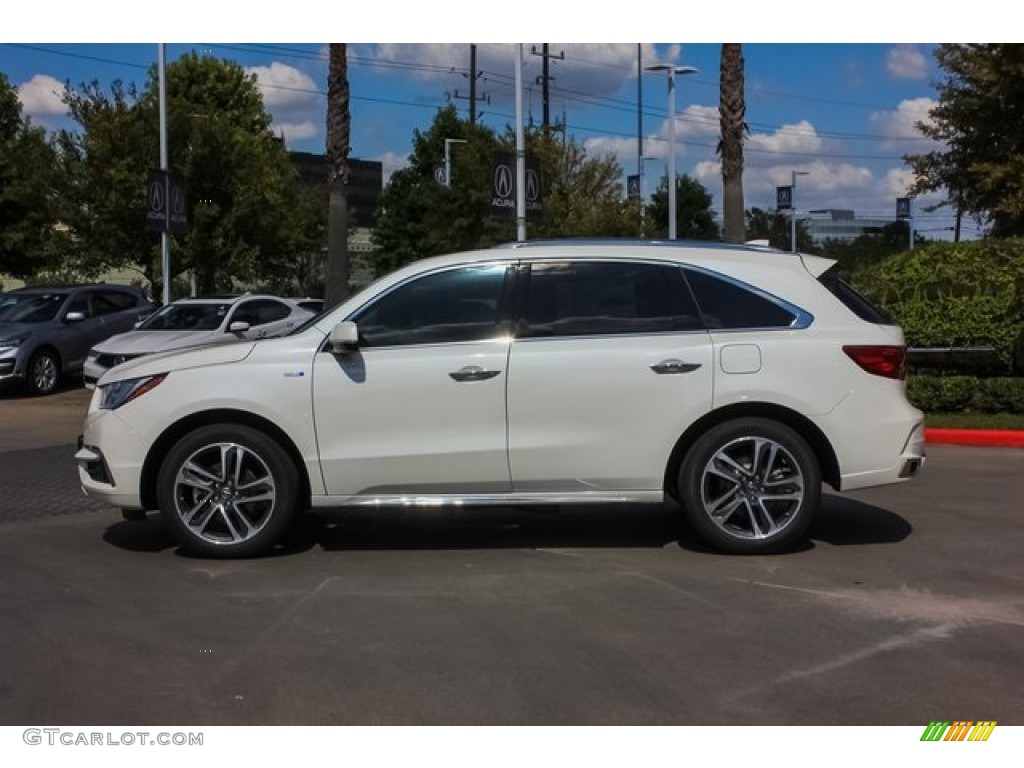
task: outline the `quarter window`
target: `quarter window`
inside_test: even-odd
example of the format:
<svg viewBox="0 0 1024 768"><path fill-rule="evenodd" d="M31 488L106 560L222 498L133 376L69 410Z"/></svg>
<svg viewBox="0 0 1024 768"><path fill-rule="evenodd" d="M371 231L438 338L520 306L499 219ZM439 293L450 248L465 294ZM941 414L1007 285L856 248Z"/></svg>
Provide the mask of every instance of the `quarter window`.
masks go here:
<svg viewBox="0 0 1024 768"><path fill-rule="evenodd" d="M532 264L523 322L519 330L519 337L540 337L677 332L703 330L698 311L677 267L657 264L602 262L560 262Z"/></svg>
<svg viewBox="0 0 1024 768"><path fill-rule="evenodd" d="M499 307L506 276L506 266L487 265L450 270L425 276L397 288L357 313L352 319L358 323L361 343L369 347L466 342L493 338L499 331Z"/></svg>
<svg viewBox="0 0 1024 768"><path fill-rule="evenodd" d="M708 329L731 329L784 328L792 326L797 317L790 310L767 298L732 282L697 270L685 269L686 276L695 296Z"/></svg>

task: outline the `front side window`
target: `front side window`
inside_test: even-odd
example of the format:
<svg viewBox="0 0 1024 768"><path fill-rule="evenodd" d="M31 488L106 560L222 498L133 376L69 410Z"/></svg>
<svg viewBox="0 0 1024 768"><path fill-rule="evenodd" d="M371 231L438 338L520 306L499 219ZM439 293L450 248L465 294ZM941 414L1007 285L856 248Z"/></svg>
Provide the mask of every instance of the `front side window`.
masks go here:
<svg viewBox="0 0 1024 768"><path fill-rule="evenodd" d="M484 265L449 270L418 278L391 291L358 312L351 319L358 323L361 345L369 347L467 342L492 338L499 333L499 308L507 271L505 265Z"/></svg>
<svg viewBox="0 0 1024 768"><path fill-rule="evenodd" d="M559 262L532 264L528 292L518 335L525 338L592 335L679 332L704 330L699 315L678 267L658 264L603 262Z"/></svg>
<svg viewBox="0 0 1024 768"><path fill-rule="evenodd" d="M252 327L258 326L277 321L288 317L291 312L291 308L281 302L268 299L257 299L243 302L236 310L232 318L232 322L242 321L247 323Z"/></svg>
<svg viewBox="0 0 1024 768"><path fill-rule="evenodd" d="M139 326L139 330L154 331L166 331L199 330L208 331L218 329L223 321L230 307L230 303L212 303L203 303L170 304L160 309Z"/></svg>
<svg viewBox="0 0 1024 768"><path fill-rule="evenodd" d="M778 303L749 289L721 277L717 277L696 269L685 269L686 277L692 289L708 329L730 330L792 327L798 318L796 314Z"/></svg>

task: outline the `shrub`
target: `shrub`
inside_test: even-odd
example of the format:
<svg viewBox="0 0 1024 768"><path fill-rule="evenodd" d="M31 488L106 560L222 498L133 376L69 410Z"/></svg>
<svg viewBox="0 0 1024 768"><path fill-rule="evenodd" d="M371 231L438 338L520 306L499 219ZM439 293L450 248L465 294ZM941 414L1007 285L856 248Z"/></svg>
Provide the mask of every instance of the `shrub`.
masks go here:
<svg viewBox="0 0 1024 768"><path fill-rule="evenodd" d="M1024 414L1024 378L979 378L967 376L925 376L907 377L907 395L911 403L927 413L967 412Z"/></svg>
<svg viewBox="0 0 1024 768"><path fill-rule="evenodd" d="M893 256L859 271L853 278L859 288L890 314L903 327L909 346L942 347L989 346L995 348L1004 370L1024 371L1024 360L1016 349L1024 335L1024 240L1009 239L950 243L932 243L917 249Z"/></svg>

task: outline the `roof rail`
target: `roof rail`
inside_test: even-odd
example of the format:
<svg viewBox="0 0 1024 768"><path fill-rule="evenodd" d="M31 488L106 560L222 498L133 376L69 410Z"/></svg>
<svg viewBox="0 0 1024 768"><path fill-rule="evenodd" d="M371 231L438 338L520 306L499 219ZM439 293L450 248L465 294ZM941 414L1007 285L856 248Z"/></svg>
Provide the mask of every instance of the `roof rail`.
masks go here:
<svg viewBox="0 0 1024 768"><path fill-rule="evenodd" d="M514 249L551 246L635 246L677 248L698 248L722 250L734 250L738 249L755 251L776 250L756 242L752 243L729 243L721 241L699 240L677 240L630 238L567 238L545 239L503 243L493 247L499 249Z"/></svg>

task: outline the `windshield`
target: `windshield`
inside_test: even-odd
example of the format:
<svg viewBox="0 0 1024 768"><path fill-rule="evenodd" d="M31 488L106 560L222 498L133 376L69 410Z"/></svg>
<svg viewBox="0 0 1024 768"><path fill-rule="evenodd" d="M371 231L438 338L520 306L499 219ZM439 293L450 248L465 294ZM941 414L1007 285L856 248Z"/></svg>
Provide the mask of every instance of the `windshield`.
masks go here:
<svg viewBox="0 0 1024 768"><path fill-rule="evenodd" d="M230 302L216 303L203 303L171 304L162 308L148 318L139 326L137 330L166 331L183 331L188 330L203 331L215 330L220 327L231 306Z"/></svg>
<svg viewBox="0 0 1024 768"><path fill-rule="evenodd" d="M54 320L67 295L63 293L51 293L33 293L0 295L0 322L9 323L40 323Z"/></svg>

